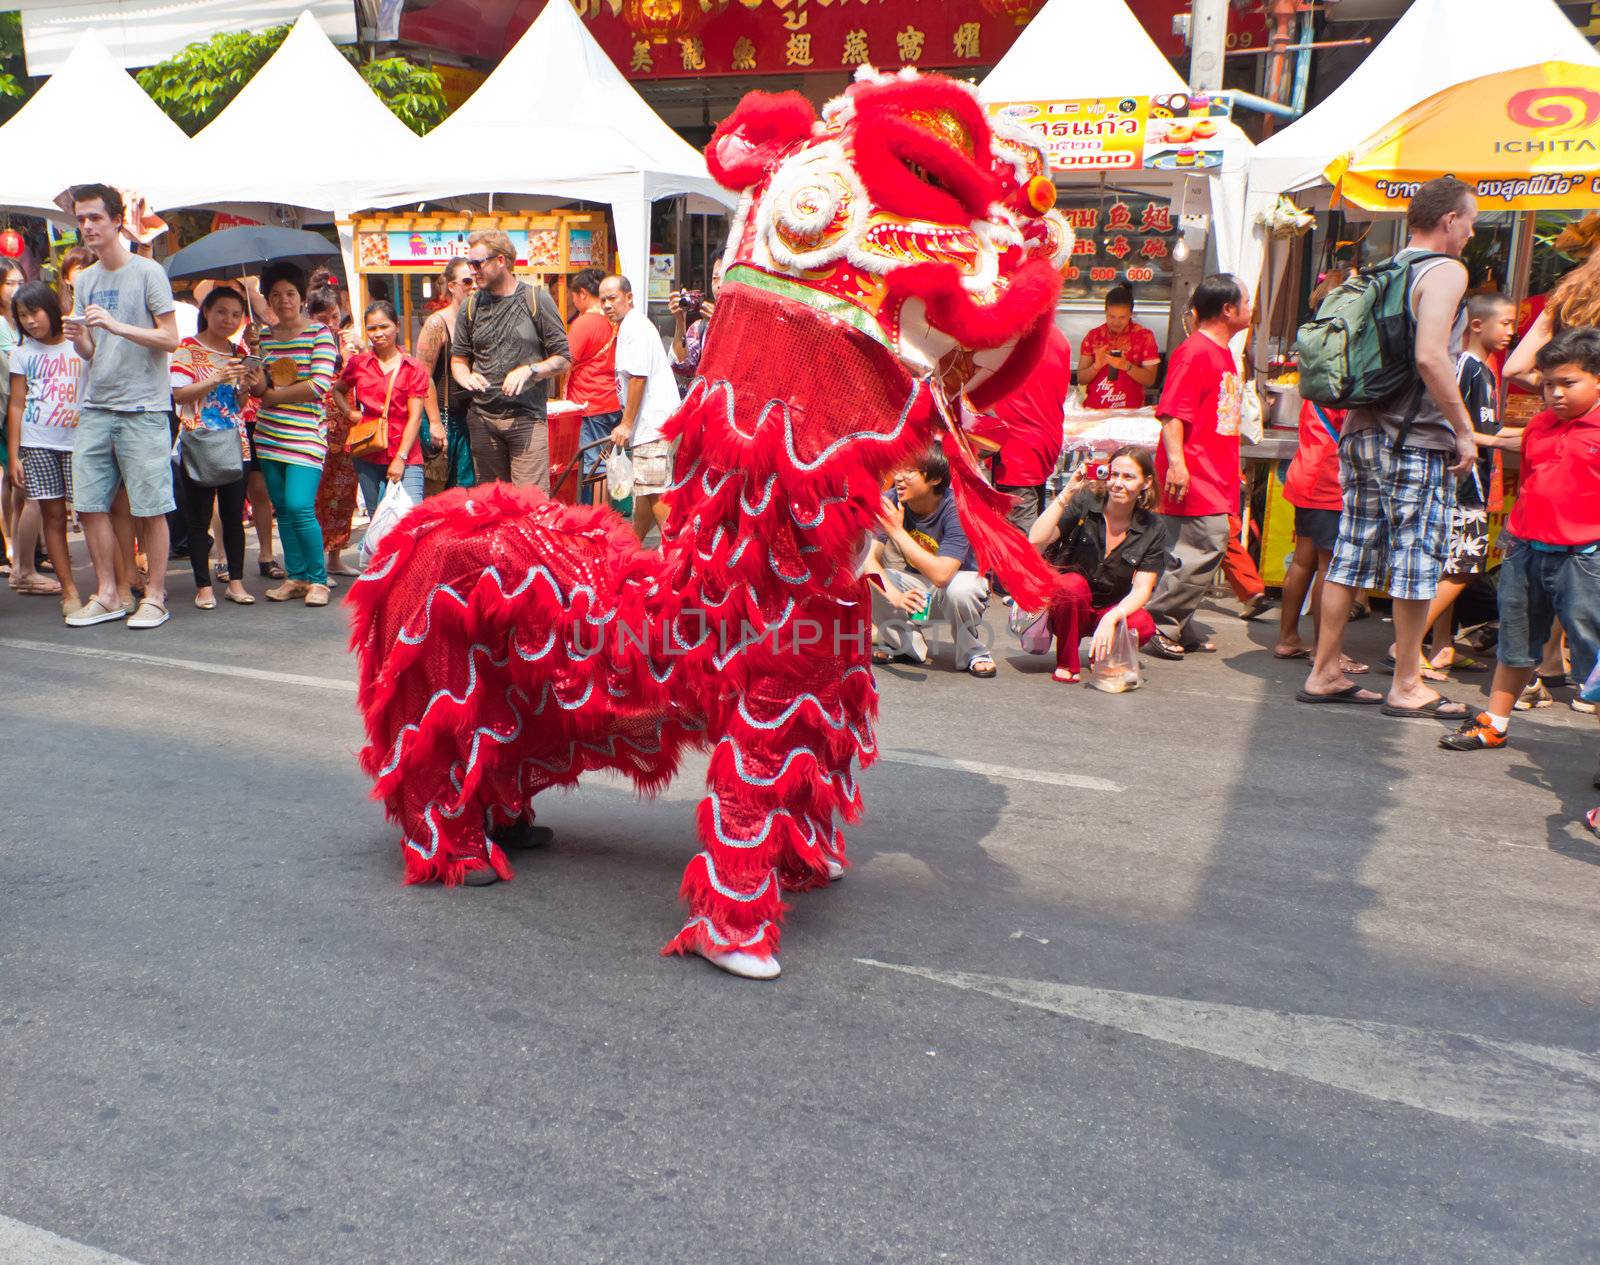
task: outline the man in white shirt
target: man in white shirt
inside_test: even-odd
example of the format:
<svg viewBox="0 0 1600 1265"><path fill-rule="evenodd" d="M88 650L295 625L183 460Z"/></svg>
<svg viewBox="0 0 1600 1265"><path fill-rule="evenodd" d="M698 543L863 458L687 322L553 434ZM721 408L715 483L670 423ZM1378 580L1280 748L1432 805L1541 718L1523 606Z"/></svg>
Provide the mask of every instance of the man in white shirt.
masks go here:
<svg viewBox="0 0 1600 1265"><path fill-rule="evenodd" d="M662 438L662 428L681 402L660 334L643 312L634 309L631 285L624 276L612 275L602 281L599 294L602 311L617 329L615 364L622 418L611 434L612 443L628 450L634 469L633 496L633 527L641 542L653 526L664 524L667 510L661 498L670 484L675 443Z"/></svg>

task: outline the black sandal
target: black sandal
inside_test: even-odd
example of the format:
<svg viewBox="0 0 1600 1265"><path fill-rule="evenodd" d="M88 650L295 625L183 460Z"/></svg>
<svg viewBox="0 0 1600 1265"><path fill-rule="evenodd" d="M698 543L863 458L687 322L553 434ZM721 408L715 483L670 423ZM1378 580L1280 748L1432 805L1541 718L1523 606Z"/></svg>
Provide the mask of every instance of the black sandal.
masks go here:
<svg viewBox="0 0 1600 1265"><path fill-rule="evenodd" d="M273 559L267 562L258 562L258 570L261 577L277 580L283 580L287 578L285 570L277 560Z"/></svg>

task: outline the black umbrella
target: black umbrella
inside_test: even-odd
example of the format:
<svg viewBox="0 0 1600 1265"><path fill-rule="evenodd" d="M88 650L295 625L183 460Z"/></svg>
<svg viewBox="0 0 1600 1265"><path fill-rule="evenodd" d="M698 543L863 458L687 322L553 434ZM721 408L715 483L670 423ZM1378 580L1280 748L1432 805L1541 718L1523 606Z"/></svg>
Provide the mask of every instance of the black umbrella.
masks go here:
<svg viewBox="0 0 1600 1265"><path fill-rule="evenodd" d="M232 278L259 273L268 263L291 262L309 271L339 253L338 247L320 235L309 231L269 226L248 225L222 229L196 241L180 250L166 260L166 269L171 279Z"/></svg>

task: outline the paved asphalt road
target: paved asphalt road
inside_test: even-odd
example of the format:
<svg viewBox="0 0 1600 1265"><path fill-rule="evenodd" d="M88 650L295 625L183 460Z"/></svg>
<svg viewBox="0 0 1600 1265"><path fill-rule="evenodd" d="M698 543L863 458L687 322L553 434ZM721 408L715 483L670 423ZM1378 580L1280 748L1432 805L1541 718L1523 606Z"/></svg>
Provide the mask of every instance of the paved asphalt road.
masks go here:
<svg viewBox="0 0 1600 1265"><path fill-rule="evenodd" d="M511 883L480 891L402 888L398 847L352 760L359 738L341 612L267 606L197 613L176 570L174 621L156 633L62 628L49 600L0 594L0 722L8 736L0 896L0 1264L136 1261L141 1265L508 1265L512 1263L1221 1262L1591 1262L1599 1258L1600 990L1594 944L1600 849L1573 821L1593 801L1594 723L1561 707L1516 722L1514 750L1458 757L1434 749L1441 725L1294 703L1297 668L1269 658L1270 628L1214 617L1223 652L1182 665L1152 664L1148 688L1119 698L1051 685L1046 662L1005 653L997 681L903 668L882 673L884 761L865 777L868 817L852 834L849 879L794 901L780 982L755 985L655 952L675 928L698 768L654 804L601 781L541 810L560 837ZM1385 625L1359 625L1352 649L1381 657Z"/></svg>

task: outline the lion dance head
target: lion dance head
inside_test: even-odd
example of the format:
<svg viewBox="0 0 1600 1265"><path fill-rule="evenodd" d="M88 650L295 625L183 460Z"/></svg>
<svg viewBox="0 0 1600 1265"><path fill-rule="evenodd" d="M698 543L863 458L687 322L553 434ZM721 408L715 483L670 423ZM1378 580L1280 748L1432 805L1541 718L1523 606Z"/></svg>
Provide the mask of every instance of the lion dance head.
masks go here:
<svg viewBox="0 0 1600 1265"><path fill-rule="evenodd" d="M1022 384L1042 351L1072 243L1043 154L1023 130L988 120L971 85L907 69L891 76L863 67L848 90L818 113L799 93L749 95L715 133L706 155L713 176L742 195L724 258L724 279L700 374L676 422L682 472L701 456L720 469L770 469L793 501L803 502L818 485L850 488L848 518L858 531L874 522L883 475L943 435L961 518L984 564L1039 596L1048 582L1024 539L1002 521L1010 502L983 482L956 425L963 395L981 408Z"/></svg>

